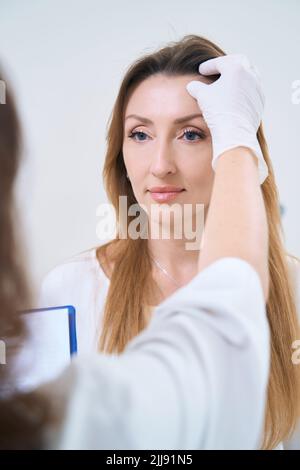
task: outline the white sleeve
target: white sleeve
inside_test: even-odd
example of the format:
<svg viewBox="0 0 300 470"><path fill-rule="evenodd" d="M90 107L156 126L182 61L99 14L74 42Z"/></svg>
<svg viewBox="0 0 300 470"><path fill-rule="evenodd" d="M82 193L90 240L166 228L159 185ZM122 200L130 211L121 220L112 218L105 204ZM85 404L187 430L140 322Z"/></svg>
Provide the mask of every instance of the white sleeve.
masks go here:
<svg viewBox="0 0 300 470"><path fill-rule="evenodd" d="M214 262L199 274L188 284L177 291L156 308L150 325L130 342L121 356L97 355L77 358L54 388L67 394L68 406L57 447L61 449L254 449L259 447L262 435L268 378L270 353L269 348L269 331L262 288L257 272L243 259L228 257Z"/></svg>

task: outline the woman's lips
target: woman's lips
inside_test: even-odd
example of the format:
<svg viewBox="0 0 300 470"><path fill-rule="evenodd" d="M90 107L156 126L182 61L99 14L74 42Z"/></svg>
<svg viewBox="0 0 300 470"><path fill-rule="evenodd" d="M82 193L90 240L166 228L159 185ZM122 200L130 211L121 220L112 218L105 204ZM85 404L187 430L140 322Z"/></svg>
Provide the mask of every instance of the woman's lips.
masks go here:
<svg viewBox="0 0 300 470"><path fill-rule="evenodd" d="M157 202L166 202L170 201L174 199L185 190L181 190L182 191L159 192L150 192L151 197Z"/></svg>

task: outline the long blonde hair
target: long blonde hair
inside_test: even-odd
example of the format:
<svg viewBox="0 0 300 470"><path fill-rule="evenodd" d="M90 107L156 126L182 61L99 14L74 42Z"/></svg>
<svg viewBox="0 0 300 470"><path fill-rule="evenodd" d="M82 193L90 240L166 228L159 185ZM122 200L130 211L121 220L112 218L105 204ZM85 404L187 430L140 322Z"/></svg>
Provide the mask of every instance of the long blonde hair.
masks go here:
<svg viewBox="0 0 300 470"><path fill-rule="evenodd" d="M269 230L269 256L270 292L267 307L267 313L271 334L271 360L264 434L262 449L272 449L281 441L287 439L294 429L299 413L298 404L300 400L299 369L291 361L293 341L300 338L295 301L287 260L288 254L284 248L279 199L268 149L261 123L257 135L270 174L263 184L262 189L267 215ZM121 238L119 229L116 238L97 248L97 258L107 267L113 265L110 276L110 285L104 309L101 337L99 339L99 350L109 353L121 353L130 339L144 329L148 322L145 307L159 289L152 278L150 258L146 239ZM127 227L132 219L128 214L120 214L119 196L127 196L128 205L137 204L130 182L127 178L122 152L124 110L131 94L140 83L151 75L162 73L168 76L177 76L197 74L199 64L205 61L225 54L217 45L205 38L195 35L187 35L177 42L173 42L159 50L143 56L130 66L124 77L111 115L107 138L108 145L103 172L104 185L109 199L115 208L117 220L123 218ZM209 77L216 80L219 75Z"/></svg>

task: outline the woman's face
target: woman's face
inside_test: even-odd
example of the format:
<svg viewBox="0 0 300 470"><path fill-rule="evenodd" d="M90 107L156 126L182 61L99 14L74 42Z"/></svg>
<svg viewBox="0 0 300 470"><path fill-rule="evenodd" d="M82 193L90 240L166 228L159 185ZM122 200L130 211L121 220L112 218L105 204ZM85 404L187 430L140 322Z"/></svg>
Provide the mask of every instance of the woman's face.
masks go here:
<svg viewBox="0 0 300 470"><path fill-rule="evenodd" d="M129 100L125 111L124 128L123 153L124 161L134 194L138 203L145 206L147 211L151 208L151 204L158 204L152 199L149 189L154 186L173 185L186 189L170 203L193 204L193 214L195 203L204 204L206 214L211 194L214 175L211 165L212 157L212 142L210 132L202 116L191 118L181 123L174 123L175 119L194 114L202 114L197 102L189 93L184 86L192 80L197 80L207 83L211 82L207 77L196 75L169 77L160 74L148 78L135 89ZM149 119L153 123L145 122L140 118L127 117L133 114Z"/></svg>

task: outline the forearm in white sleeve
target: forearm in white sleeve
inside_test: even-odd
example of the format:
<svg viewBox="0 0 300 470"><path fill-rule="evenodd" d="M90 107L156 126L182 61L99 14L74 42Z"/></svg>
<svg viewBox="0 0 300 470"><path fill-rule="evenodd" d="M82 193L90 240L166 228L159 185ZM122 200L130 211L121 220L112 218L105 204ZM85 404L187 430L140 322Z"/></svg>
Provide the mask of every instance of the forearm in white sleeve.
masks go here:
<svg viewBox="0 0 300 470"><path fill-rule="evenodd" d="M237 258L228 257L215 262L201 272L187 285L177 291L157 307L149 327L131 341L121 356L98 355L78 358L69 370L53 387L56 395L69 401L61 431L54 430L57 441L52 446L62 449L250 449L259 448L264 417L269 361L269 333L262 287L257 273L250 264Z"/></svg>

